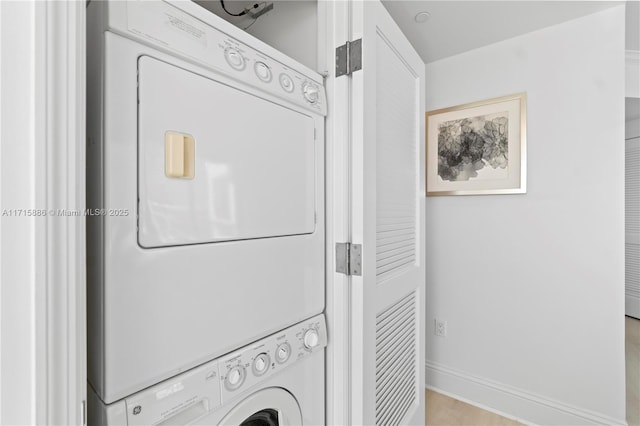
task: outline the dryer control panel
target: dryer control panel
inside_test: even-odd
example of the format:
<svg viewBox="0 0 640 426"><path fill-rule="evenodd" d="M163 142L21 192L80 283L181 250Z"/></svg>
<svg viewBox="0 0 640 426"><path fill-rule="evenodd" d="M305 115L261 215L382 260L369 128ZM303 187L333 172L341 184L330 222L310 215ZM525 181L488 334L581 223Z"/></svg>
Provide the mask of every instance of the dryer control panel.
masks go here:
<svg viewBox="0 0 640 426"><path fill-rule="evenodd" d="M267 379L315 352L324 350L327 343L327 334L324 316L321 314L216 359L133 395L122 401L110 405L107 412L123 412L116 407L122 403L126 412L126 425L171 424L187 424L205 415Z"/></svg>
<svg viewBox="0 0 640 426"><path fill-rule="evenodd" d="M261 86L278 96L292 99L322 113L326 112L324 88L320 84L298 72L249 47L230 37L223 35L218 44L218 48L224 52L224 58L231 69L248 74L245 78L258 81L257 87Z"/></svg>
<svg viewBox="0 0 640 426"><path fill-rule="evenodd" d="M107 9L107 29L129 36L134 36L157 48L170 51L204 64L230 77L320 114L326 115L326 97L322 76L237 28L231 24L194 3L188 4L181 4L179 8L169 2L161 1L128 1L124 2L102 2Z"/></svg>

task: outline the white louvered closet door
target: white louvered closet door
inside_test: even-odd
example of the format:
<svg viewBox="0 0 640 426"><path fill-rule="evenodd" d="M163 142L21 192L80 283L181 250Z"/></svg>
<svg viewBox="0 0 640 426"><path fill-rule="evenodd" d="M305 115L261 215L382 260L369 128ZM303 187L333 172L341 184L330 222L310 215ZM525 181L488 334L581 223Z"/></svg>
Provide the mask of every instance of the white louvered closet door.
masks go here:
<svg viewBox="0 0 640 426"><path fill-rule="evenodd" d="M625 283L626 315L640 319L640 137L626 139L625 156L625 255L626 260Z"/></svg>
<svg viewBox="0 0 640 426"><path fill-rule="evenodd" d="M379 1L352 1L351 17L352 40L362 38L362 70L354 72L351 78L352 208L352 243L362 244L362 276L352 277L351 424L390 426L410 424L424 424L424 290L425 286L424 219L424 63Z"/></svg>

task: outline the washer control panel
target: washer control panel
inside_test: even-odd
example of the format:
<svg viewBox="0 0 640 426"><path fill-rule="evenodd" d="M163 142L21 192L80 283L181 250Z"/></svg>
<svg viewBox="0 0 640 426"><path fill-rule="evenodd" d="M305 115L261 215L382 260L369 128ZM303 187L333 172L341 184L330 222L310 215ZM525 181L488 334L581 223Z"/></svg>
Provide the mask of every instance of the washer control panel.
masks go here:
<svg viewBox="0 0 640 426"><path fill-rule="evenodd" d="M145 425L163 423L170 424L178 419L190 421L211 411L282 370L315 352L323 350L327 343L327 334L324 316L321 314L230 353L128 397L124 401L128 425Z"/></svg>
<svg viewBox="0 0 640 426"><path fill-rule="evenodd" d="M257 384L261 381L316 351L323 350L327 343L326 327L323 315L319 315L234 352L218 360L220 376L220 380L224 385L221 392L223 401L233 398L236 394Z"/></svg>

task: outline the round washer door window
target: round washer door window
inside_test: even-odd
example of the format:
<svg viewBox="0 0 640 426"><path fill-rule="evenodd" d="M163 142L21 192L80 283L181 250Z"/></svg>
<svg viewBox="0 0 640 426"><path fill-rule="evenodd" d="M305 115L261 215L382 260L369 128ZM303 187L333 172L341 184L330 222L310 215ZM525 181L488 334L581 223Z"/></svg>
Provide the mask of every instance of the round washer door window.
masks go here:
<svg viewBox="0 0 640 426"><path fill-rule="evenodd" d="M240 424L240 426L280 426L278 411L271 409L266 409L252 415L247 419Z"/></svg>
<svg viewBox="0 0 640 426"><path fill-rule="evenodd" d="M302 414L299 406L295 398L287 391L281 388L268 388L256 392L240 402L234 407L230 411L220 422L220 426L296 426L302 424Z"/></svg>

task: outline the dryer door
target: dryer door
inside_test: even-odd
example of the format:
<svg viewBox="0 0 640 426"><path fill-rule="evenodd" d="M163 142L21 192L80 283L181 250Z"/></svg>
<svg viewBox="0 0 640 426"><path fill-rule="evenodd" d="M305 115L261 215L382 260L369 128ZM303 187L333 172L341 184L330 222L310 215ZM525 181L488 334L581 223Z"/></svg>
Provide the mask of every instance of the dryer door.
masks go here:
<svg viewBox="0 0 640 426"><path fill-rule="evenodd" d="M138 155L138 192L139 198L138 243L146 248L306 234L313 232L315 227L315 194L314 121L312 117L260 97L147 56L139 58Z"/></svg>
<svg viewBox="0 0 640 426"><path fill-rule="evenodd" d="M267 388L253 394L234 407L222 420L218 425L223 426L287 426L302 425L302 416L300 408L294 397L288 392L281 388Z"/></svg>

